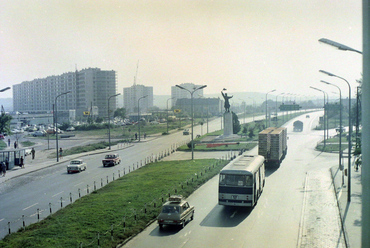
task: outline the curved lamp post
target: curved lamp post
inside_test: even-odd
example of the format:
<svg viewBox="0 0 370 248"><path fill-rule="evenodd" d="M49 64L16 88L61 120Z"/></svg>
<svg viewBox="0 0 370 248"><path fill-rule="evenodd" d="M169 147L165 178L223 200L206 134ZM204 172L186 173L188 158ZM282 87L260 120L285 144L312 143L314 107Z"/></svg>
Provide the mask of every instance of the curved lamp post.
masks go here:
<svg viewBox="0 0 370 248"><path fill-rule="evenodd" d="M339 167L342 172L342 186L344 183L344 176L343 172L342 157L342 147L341 149L342 141L342 121L342 103L341 90L337 85L327 82L323 80L321 80L321 82L327 84L327 85L331 85L335 87L339 90L339 94L340 102L339 101L340 109L340 122L339 127L340 125L339 148Z"/></svg>
<svg viewBox="0 0 370 248"><path fill-rule="evenodd" d="M169 119L168 114L168 101L175 98L176 97L172 97L172 98L167 99L167 112L166 110L167 114L167 133L168 135L169 131L168 128L169 130L168 117Z"/></svg>
<svg viewBox="0 0 370 248"><path fill-rule="evenodd" d="M148 95L147 95L140 97L138 100L138 126L139 140L138 139L139 143L141 139L140 136L140 100L144 98L148 97Z"/></svg>
<svg viewBox="0 0 370 248"><path fill-rule="evenodd" d="M3 92L10 89L10 87L7 87L2 89L1 88L0 92Z"/></svg>
<svg viewBox="0 0 370 248"><path fill-rule="evenodd" d="M326 113L325 108L326 96L326 92L320 89L310 86L310 88L318 91L322 92L324 96L324 149L326 146L326 126L325 111Z"/></svg>
<svg viewBox="0 0 370 248"><path fill-rule="evenodd" d="M323 73L329 76L335 77L343 80L347 83L349 90L349 105L348 109L349 117L349 130L348 149L348 197L347 201L350 202L351 200L351 153L352 147L351 143L352 137L352 130L351 111L351 87L348 81L342 77L336 75L329 72L323 70L319 70L319 72Z"/></svg>
<svg viewBox="0 0 370 248"><path fill-rule="evenodd" d="M194 123L193 125L194 120L193 111L193 93L196 92L196 91L204 88L208 86L207 85L203 85L197 88L196 87L191 91L179 85L177 85L175 86L181 89L185 90L189 92L191 96L191 117L192 121L191 128L191 144L192 158L193 161L194 157L194 152L193 135L193 129Z"/></svg>
<svg viewBox="0 0 370 248"><path fill-rule="evenodd" d="M54 126L55 128L56 140L56 150L57 158L57 162L59 162L59 157L58 140L58 131L57 122L58 124L57 119L57 98L61 96L66 94L71 93L71 91L67 91L67 92L62 93L56 96L55 99L55 114L54 112L55 116L54 118L55 122Z"/></svg>
<svg viewBox="0 0 370 248"><path fill-rule="evenodd" d="M111 142L110 127L110 113L109 115L110 110L109 105L110 107L110 99L113 97L115 97L121 94L119 93L108 97L108 128L109 144L109 150L111 150Z"/></svg>
<svg viewBox="0 0 370 248"><path fill-rule="evenodd" d="M321 42L328 45L335 47L340 50L346 51L350 51L355 52L362 54L362 52L347 46L342 44L325 38L321 38L320 40L319 38L319 42Z"/></svg>
<svg viewBox="0 0 370 248"><path fill-rule="evenodd" d="M277 95L276 96L275 106L276 110L276 125L277 127L278 119L278 106L277 108L278 102L277 104L278 97L279 95L283 95L286 93L282 92L284 93L281 93Z"/></svg>
<svg viewBox="0 0 370 248"><path fill-rule="evenodd" d="M266 117L265 115L266 121L266 129L268 126L268 109L267 96L268 94L276 91L276 89L273 90L266 93L266 104L265 102L266 108Z"/></svg>

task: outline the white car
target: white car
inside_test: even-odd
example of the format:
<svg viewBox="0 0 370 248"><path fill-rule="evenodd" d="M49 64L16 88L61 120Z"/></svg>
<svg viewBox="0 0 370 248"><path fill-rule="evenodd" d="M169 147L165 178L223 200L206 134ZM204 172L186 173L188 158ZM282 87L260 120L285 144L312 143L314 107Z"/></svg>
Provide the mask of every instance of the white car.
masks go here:
<svg viewBox="0 0 370 248"><path fill-rule="evenodd" d="M69 127L65 130L68 131L74 131L76 129L72 126L70 127Z"/></svg>
<svg viewBox="0 0 370 248"><path fill-rule="evenodd" d="M71 159L70 164L67 165L67 172L68 174L74 172L80 172L84 170L86 170L87 167L85 162L82 161L84 160L78 159L74 159L76 160L72 160Z"/></svg>

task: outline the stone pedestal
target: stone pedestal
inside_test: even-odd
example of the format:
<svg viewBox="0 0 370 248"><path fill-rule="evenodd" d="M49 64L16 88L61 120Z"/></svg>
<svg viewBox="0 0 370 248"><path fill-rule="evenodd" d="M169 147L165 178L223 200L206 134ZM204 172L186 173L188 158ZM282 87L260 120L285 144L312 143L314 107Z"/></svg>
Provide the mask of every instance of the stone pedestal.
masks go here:
<svg viewBox="0 0 370 248"><path fill-rule="evenodd" d="M225 112L224 115L224 132L223 137L225 137L233 135L233 130L232 113L230 112Z"/></svg>

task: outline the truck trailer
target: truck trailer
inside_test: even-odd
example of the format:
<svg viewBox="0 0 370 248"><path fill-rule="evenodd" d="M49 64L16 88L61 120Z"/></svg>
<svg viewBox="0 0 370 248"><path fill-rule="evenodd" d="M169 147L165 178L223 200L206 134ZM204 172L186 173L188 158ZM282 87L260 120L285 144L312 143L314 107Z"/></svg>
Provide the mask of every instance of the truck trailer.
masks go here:
<svg viewBox="0 0 370 248"><path fill-rule="evenodd" d="M296 132L302 132L303 130L303 122L298 120L294 122L293 125L293 131Z"/></svg>
<svg viewBox="0 0 370 248"><path fill-rule="evenodd" d="M278 127L271 127L264 130L259 133L258 154L264 156L266 166L274 166L279 167L281 162L285 158L287 151L287 129L284 127L276 128Z"/></svg>

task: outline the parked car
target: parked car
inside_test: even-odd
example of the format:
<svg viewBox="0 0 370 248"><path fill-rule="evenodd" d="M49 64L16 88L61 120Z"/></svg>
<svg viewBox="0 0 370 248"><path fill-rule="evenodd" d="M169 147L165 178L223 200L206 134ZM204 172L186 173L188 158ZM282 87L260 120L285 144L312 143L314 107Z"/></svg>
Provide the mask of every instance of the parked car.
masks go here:
<svg viewBox="0 0 370 248"><path fill-rule="evenodd" d="M86 170L87 167L85 162L81 159L70 160L70 164L67 165L67 172L68 174L74 172L80 172Z"/></svg>
<svg viewBox="0 0 370 248"><path fill-rule="evenodd" d="M70 127L69 127L65 130L68 131L74 131L76 129L72 126Z"/></svg>
<svg viewBox="0 0 370 248"><path fill-rule="evenodd" d="M184 135L189 135L190 133L189 134L189 129L184 129L183 134Z"/></svg>
<svg viewBox="0 0 370 248"><path fill-rule="evenodd" d="M182 227L184 227L188 221L193 220L194 218L194 207L189 205L189 204L181 195L179 196L173 196L169 197L167 202L162 206L162 209L160 213L157 218L158 223L160 228L163 228L163 225L178 225Z"/></svg>
<svg viewBox="0 0 370 248"><path fill-rule="evenodd" d="M0 139L5 139L5 138L4 134L0 134Z"/></svg>
<svg viewBox="0 0 370 248"><path fill-rule="evenodd" d="M36 131L32 133L32 136L36 137L39 136L45 136L46 134L46 132L44 131Z"/></svg>
<svg viewBox="0 0 370 248"><path fill-rule="evenodd" d="M107 154L103 160L102 161L103 167L108 166L113 166L121 163L121 159L119 155L117 154Z"/></svg>

